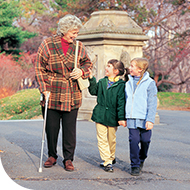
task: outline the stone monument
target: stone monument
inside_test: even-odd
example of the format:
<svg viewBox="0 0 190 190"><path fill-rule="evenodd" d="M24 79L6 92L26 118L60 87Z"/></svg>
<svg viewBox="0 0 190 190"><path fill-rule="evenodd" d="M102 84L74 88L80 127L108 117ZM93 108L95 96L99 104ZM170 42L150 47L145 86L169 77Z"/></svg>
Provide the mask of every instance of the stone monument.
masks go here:
<svg viewBox="0 0 190 190"><path fill-rule="evenodd" d="M101 11L93 12L90 19L84 25L83 29L80 30L79 34L77 39L83 42L93 63L93 73L97 80L104 77L105 73L104 71L107 63L110 59L117 59L122 61L127 68L131 59L135 57L143 57L142 48L145 44L144 41L148 41L148 37L143 33L142 28L135 23L128 15L126 11ZM92 111L96 103L96 97L90 95L87 89L83 91L83 102L81 107L79 111L78 119L85 120L90 120L92 113Z"/></svg>

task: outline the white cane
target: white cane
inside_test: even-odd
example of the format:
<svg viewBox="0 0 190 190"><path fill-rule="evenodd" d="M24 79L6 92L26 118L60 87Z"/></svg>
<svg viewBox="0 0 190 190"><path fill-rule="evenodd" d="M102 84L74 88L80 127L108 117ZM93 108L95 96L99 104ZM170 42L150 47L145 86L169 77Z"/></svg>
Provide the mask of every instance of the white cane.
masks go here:
<svg viewBox="0 0 190 190"><path fill-rule="evenodd" d="M44 118L43 127L42 138L41 153L40 164L39 168L39 172L42 172L42 166L43 152L44 145L45 139L45 131L46 125L47 111L48 104L50 93L51 92L47 93L47 95L45 103L45 109Z"/></svg>

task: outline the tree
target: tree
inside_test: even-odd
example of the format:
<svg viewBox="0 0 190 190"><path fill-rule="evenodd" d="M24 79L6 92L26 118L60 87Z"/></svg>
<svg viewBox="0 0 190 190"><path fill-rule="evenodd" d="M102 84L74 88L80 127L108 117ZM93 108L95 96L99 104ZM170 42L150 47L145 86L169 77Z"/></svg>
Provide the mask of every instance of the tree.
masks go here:
<svg viewBox="0 0 190 190"><path fill-rule="evenodd" d="M15 92L18 90L22 80L27 78L31 80L32 83L35 80L34 75L35 77L34 65L36 58L36 54L22 53L20 53L20 56L16 62L14 58L11 54L7 55L5 53L1 53L0 56L0 89L10 89Z"/></svg>
<svg viewBox="0 0 190 190"><path fill-rule="evenodd" d="M150 60L151 66L157 86L166 84L182 86L183 85L188 85L190 79L189 78L190 73L186 73L185 68L189 68L189 34L188 30L190 18L190 2L187 0L156 0L152 1L148 0L50 0L20 0L20 6L22 5L23 16L16 22L25 29L38 32L39 36L27 42L24 48L28 51L36 51L43 38L50 35L55 34L58 20L66 14L74 14L79 17L84 24L89 19L92 12L100 10L122 10L127 12L131 18L141 26L145 34L149 35L150 39L147 44L147 45L143 50L144 56Z"/></svg>
<svg viewBox="0 0 190 190"><path fill-rule="evenodd" d="M189 12L190 5L187 1L175 0L167 1L159 0L155 1L157 2L146 2L146 6L148 10L156 10L155 14L149 14L147 21L148 22L144 28L144 30L147 34L151 32L152 35L147 46L144 50L145 57L150 58L151 68L154 72L154 78L158 87L162 84L169 84L182 86L182 84L187 84L190 80L190 72L185 77L181 77L186 74L186 70L181 68L188 68L189 64L188 60L190 49L188 26L190 13Z"/></svg>
<svg viewBox="0 0 190 190"><path fill-rule="evenodd" d="M8 52L16 52L22 43L29 38L31 38L35 36L35 34L27 31L23 31L21 27L17 27L16 25L15 18L19 17L19 16L21 13L19 9L16 5L17 1L12 1L8 3L7 1L1 0L0 1L0 10L1 14L0 21L0 51L3 52L3 51Z"/></svg>
<svg viewBox="0 0 190 190"><path fill-rule="evenodd" d="M22 44L21 49L22 49L27 52L33 53L37 52L37 50L39 46L42 41L42 39L52 35L55 34L59 17L59 12L56 7L57 7L56 3L52 0L19 0L19 2L17 6L19 7L22 13L17 20L17 24L25 30L29 31L30 32L36 32L38 35L33 38L28 40Z"/></svg>

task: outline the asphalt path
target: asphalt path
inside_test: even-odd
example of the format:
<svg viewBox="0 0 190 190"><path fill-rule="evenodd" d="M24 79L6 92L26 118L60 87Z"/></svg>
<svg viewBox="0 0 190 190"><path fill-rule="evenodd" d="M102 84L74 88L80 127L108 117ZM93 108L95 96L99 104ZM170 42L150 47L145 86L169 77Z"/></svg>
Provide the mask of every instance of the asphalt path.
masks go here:
<svg viewBox="0 0 190 190"><path fill-rule="evenodd" d="M154 126L151 144L148 157L144 165L142 174L136 178L130 175L129 145L128 138L128 129L120 126L117 132L116 161L118 162L114 165L114 173L108 173L99 167L101 160L98 152L96 134L95 123L88 121L77 121L77 143L74 162L75 172L68 172L64 170L62 162L63 158L62 153L61 131L60 130L58 145L58 156L57 164L51 168L44 168L42 173L38 172L40 156L43 121L39 120L9 121L0 121L0 153L2 166L0 162L0 181L1 189L20 189L47 190L51 189L62 190L94 190L98 189L105 190L139 190L166 190L185 190L190 189L190 112L184 111L173 111L159 110L160 124ZM45 141L43 163L47 160L47 145Z"/></svg>

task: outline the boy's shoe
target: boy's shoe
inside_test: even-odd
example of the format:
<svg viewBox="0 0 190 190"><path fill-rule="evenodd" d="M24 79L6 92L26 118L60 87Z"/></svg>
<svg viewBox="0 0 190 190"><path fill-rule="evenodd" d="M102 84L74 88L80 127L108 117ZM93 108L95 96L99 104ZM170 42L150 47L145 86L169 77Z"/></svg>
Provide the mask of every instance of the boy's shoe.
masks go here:
<svg viewBox="0 0 190 190"><path fill-rule="evenodd" d="M100 162L100 167L104 167L104 162L102 162L101 164ZM115 164L116 163L116 159L115 158L112 162L112 164Z"/></svg>
<svg viewBox="0 0 190 190"><path fill-rule="evenodd" d="M141 162L139 167L140 169L141 172L144 164L144 162Z"/></svg>
<svg viewBox="0 0 190 190"><path fill-rule="evenodd" d="M104 167L104 170L107 172L113 172L114 171L112 165L113 164L108 164L108 165Z"/></svg>
<svg viewBox="0 0 190 190"><path fill-rule="evenodd" d="M132 167L131 170L131 175L135 176L139 176L140 174L140 168L138 167Z"/></svg>

